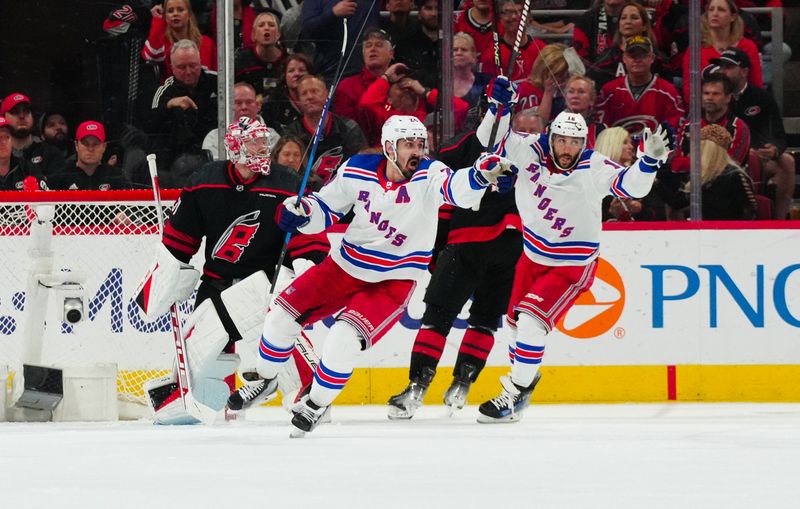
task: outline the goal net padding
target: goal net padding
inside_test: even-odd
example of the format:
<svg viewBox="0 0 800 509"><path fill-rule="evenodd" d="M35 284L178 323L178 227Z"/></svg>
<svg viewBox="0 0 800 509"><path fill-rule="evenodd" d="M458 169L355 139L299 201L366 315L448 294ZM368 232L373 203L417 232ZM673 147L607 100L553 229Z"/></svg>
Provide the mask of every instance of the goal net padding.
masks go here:
<svg viewBox="0 0 800 509"><path fill-rule="evenodd" d="M31 222L38 207L53 206L51 245L54 271L83 273L84 320L73 326L63 322L63 300L59 302L55 291L48 299L47 310L35 315L45 323L42 345L42 365L60 368L112 362L118 367L117 392L121 417L147 415L144 382L169 374L174 362L174 349L168 313L152 321L146 320L134 301L134 291L153 260L155 246L160 240L156 208L152 192L147 190L126 191L66 191L0 192L0 250L4 259L0 265L0 372L8 371L12 377L22 364L26 280L30 274ZM179 190L163 190L162 194L163 206L168 209L178 197ZM180 317L185 320L191 312L193 299L179 304ZM202 247L193 262L197 268L202 267Z"/></svg>

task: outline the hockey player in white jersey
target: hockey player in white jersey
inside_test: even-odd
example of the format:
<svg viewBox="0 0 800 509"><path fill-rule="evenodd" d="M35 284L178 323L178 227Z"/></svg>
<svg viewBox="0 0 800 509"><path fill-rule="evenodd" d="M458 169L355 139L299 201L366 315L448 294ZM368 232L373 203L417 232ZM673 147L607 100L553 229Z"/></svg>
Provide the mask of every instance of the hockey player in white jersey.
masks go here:
<svg viewBox="0 0 800 509"><path fill-rule="evenodd" d="M550 125L547 134L530 135L508 131L510 114L517 88L502 77L498 77L505 87L494 86L490 98L494 103L478 128L477 134L482 143L488 144L498 104L503 104L496 145L492 149L511 160L520 170L515 185L515 198L523 224L523 255L518 262L506 320L514 338L510 346L513 362L510 376L501 378L502 392L479 407L479 422L515 422L529 403L531 395L540 377L538 369L544 354L546 336L582 292L590 288L596 271L601 225L601 207L603 198L609 194L621 198L637 198L645 196L651 189L657 170L666 160L670 150L670 136L661 126L653 133L646 128L636 161L629 167L623 167L587 147L587 127L582 115L566 111L559 114Z"/></svg>
<svg viewBox="0 0 800 509"><path fill-rule="evenodd" d="M485 153L469 170L453 172L442 163L425 157L427 130L416 117L397 115L388 119L383 126L381 139L384 155L377 154L353 156L342 164L332 180L318 192L302 198L298 207L295 198L285 200L276 220L283 230L310 233L323 231L352 209L355 215L338 249L320 264L312 267L280 294L266 317L259 352L258 372L264 379L249 384L232 394L229 401L246 408L276 391L276 376L292 350L295 336L308 324L339 312L324 344L323 352L310 389L293 409L293 437L314 429L329 406L342 390L352 374L359 352L373 346L400 318L416 285L428 267L436 234L438 210L443 203L468 208L478 204L489 185L495 185L501 190L511 190L515 169L501 156Z"/></svg>

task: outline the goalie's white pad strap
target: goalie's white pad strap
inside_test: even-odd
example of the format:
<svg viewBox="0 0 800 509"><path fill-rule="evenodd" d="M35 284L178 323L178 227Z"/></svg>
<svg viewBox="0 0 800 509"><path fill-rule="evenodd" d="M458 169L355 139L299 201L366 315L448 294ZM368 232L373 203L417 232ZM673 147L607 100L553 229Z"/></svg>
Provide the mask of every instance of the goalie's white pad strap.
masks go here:
<svg viewBox="0 0 800 509"><path fill-rule="evenodd" d="M201 274L192 265L182 263L173 256L163 244L159 243L156 248L155 260L137 289L135 293L137 303L148 319L154 319L166 313L173 303L189 299L199 280Z"/></svg>

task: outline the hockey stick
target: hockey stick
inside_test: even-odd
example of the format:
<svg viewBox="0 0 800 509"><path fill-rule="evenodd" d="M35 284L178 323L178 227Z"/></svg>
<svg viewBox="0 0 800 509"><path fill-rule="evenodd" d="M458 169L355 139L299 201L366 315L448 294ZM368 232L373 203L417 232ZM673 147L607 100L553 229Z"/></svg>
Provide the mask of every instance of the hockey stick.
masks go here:
<svg viewBox="0 0 800 509"><path fill-rule="evenodd" d="M524 0L520 19L514 43L506 69L505 76L510 80L517 56L518 56L522 38L525 32L528 17L530 10L530 0ZM498 103L496 115L493 125L487 149L492 150L494 146L499 127L500 119L503 113L503 106ZM495 57L497 67L500 68L499 42L498 41ZM497 36L497 30L495 30L495 39Z"/></svg>
<svg viewBox="0 0 800 509"><path fill-rule="evenodd" d="M340 53L340 60L334 75L334 80L330 88L312 141L311 150L298 194L295 203L295 207L299 207L306 188L318 146L321 139L333 96L356 47L355 43L345 58L348 35L347 17L343 21L343 38ZM270 290L270 296L274 293L276 284L287 252L292 233L286 232L283 245L276 266ZM359 40L377 0L372 0L363 22L354 40Z"/></svg>
<svg viewBox="0 0 800 509"><path fill-rule="evenodd" d="M171 327L173 335L176 358L177 372L176 380L180 397L189 416L202 422L211 423L214 419L217 412L195 400L192 394L190 378L188 372L188 362L184 337L182 333L177 303L173 303L170 307ZM160 195L161 191L157 173L156 154L147 154L147 160L153 189L160 237L163 237L165 226L164 214Z"/></svg>

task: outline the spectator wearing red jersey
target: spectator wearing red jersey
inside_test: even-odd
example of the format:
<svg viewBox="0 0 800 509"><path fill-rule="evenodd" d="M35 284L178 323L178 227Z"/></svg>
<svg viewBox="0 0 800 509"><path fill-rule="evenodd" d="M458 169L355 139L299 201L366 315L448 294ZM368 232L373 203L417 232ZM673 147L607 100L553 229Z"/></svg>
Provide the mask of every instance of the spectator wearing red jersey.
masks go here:
<svg viewBox="0 0 800 509"><path fill-rule="evenodd" d="M701 35L700 68L705 69L709 64L711 59L720 57L721 53L730 47L737 47L746 53L750 59L752 66L749 76L749 82L758 87L763 87L763 82L761 62L757 46L754 42L744 36L744 22L739 14L739 10L734 0L709 0L706 5L704 13L701 17ZM683 96L688 99L689 89L689 54L687 51L683 57Z"/></svg>
<svg viewBox="0 0 800 509"><path fill-rule="evenodd" d="M428 113L436 107L439 90L426 88L418 81L406 76L408 70L404 64L396 63L389 67L380 79L373 82L362 97L359 106L365 109L366 113L371 116L373 125L382 125L389 118L394 115L412 115L424 122ZM457 97L453 97L455 131L462 131L468 108L468 103ZM380 142L380 132L367 133L367 138L371 146L377 146Z"/></svg>
<svg viewBox="0 0 800 509"><path fill-rule="evenodd" d="M667 122L676 130L685 114L682 100L678 92L672 84L654 74L651 69L655 59L652 43L647 37L635 36L626 41L623 59L628 74L615 79L602 87L597 106L598 120L609 126L624 126L634 138L638 138L645 127L655 130L660 123Z"/></svg>
<svg viewBox="0 0 800 509"><path fill-rule="evenodd" d="M500 42L500 60L501 70L496 66L494 49L491 45L482 51L481 58L481 71L493 75L506 75L519 24L522 20L521 18L523 7L520 0L499 0L498 5L499 22L502 28L502 34ZM516 57L509 80L517 82L527 79L531 72L534 63L545 43L538 39L530 37L524 33L519 48L519 53Z"/></svg>
<svg viewBox="0 0 800 509"><path fill-rule="evenodd" d="M471 7L460 12L453 26L453 33L463 32L470 35L474 41L477 53L481 54L488 48L493 48L493 22L491 6L492 0L474 0Z"/></svg>
<svg viewBox="0 0 800 509"><path fill-rule="evenodd" d="M142 50L142 56L146 62L165 63L166 69L166 74L165 78L173 75L170 59L171 50L174 43L180 40L187 39L192 41L199 47L201 65L211 70L216 70L216 46L213 40L201 34L195 15L188 0L166 0L163 5L158 3L152 7L151 12L153 16L149 35Z"/></svg>
<svg viewBox="0 0 800 509"><path fill-rule="evenodd" d="M235 57L235 80L250 83L254 88L258 96L263 97L276 91L281 80L281 70L286 58L286 52L280 45L281 34L279 14L275 11L270 10L261 12L256 16L252 30L253 47L249 48L243 48L237 51Z"/></svg>
<svg viewBox="0 0 800 509"><path fill-rule="evenodd" d="M362 54L364 65L360 73L346 78L341 81L334 94L333 110L336 114L354 121L359 125L368 139L380 131L381 124L373 124L373 118L358 106L362 98L370 85L386 72L394 56L394 52L391 38L385 31L375 28L366 30L362 38Z"/></svg>

